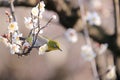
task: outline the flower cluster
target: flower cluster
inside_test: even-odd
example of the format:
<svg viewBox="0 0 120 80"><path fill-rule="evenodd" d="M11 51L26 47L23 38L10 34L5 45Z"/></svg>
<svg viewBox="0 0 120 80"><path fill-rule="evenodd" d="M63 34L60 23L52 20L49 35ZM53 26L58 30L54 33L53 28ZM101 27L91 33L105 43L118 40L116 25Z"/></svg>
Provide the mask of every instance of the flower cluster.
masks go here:
<svg viewBox="0 0 120 80"><path fill-rule="evenodd" d="M96 12L87 12L86 17L86 21L87 21L89 25L94 26L92 25L100 26L102 22L101 23L101 19L98 13Z"/></svg>
<svg viewBox="0 0 120 80"><path fill-rule="evenodd" d="M26 17L24 18L25 20L24 19L25 27L28 27L26 28L30 29L30 31L27 37L23 37L22 33L19 31L19 27L17 22L15 18L13 7L14 7L13 5L9 8L11 8L11 14L8 12L6 12L6 16L7 15L9 20L8 23L9 21L8 29L8 33L0 36L0 42L1 40L4 44L5 43L6 46L10 48L10 52L11 54L15 54L19 55L17 56L28 55L33 48L39 48L39 52L37 53L41 54L47 51L48 47L48 44L46 43L50 43L49 40L45 39L42 39L43 38L41 35L40 39L41 38L41 40L38 39L39 35L43 33L43 29L50 23L52 19L57 18L54 16L48 21L49 22L45 24L47 25L42 26L40 25L40 21L42 18L42 14L44 13L45 9L45 5L43 1L42 1L38 3L36 7L33 7L31 11L31 15L30 17ZM55 50L57 50L53 48L58 48L60 47L56 45L58 44L50 44L55 46L49 46L49 48L52 47L54 51ZM50 41L55 43L55 41L51 41L53 40ZM10 2L13 4L13 1Z"/></svg>
<svg viewBox="0 0 120 80"><path fill-rule="evenodd" d="M108 73L106 75L106 79L109 80L115 79L116 75L116 67L113 65L109 65L108 68Z"/></svg>
<svg viewBox="0 0 120 80"><path fill-rule="evenodd" d="M45 53L45 52L48 48L47 44L45 44L39 48L39 55L41 55Z"/></svg>
<svg viewBox="0 0 120 80"><path fill-rule="evenodd" d="M93 50L90 45L83 45L81 48L81 56L87 61L92 61L96 56L95 52Z"/></svg>
<svg viewBox="0 0 120 80"><path fill-rule="evenodd" d="M25 19L24 23L25 21L25 26L29 29L34 29L33 35L35 33L36 34L39 30L40 25L39 27L40 24L39 23L40 19L42 19L42 14L44 13L45 9L45 5L43 1L42 1L38 4L37 5L37 6L32 8L31 13L31 17L27 17L23 18ZM40 33L43 33L42 29L41 31L40 29Z"/></svg>
<svg viewBox="0 0 120 80"><path fill-rule="evenodd" d="M74 29L70 28L68 29L67 29L65 33L66 39L70 42L74 43L78 41L78 37L77 33Z"/></svg>
<svg viewBox="0 0 120 80"><path fill-rule="evenodd" d="M42 1L35 7L33 7L31 11L32 15L38 17L38 15L41 15L39 17L42 18L42 14L45 10L45 5L43 1Z"/></svg>
<svg viewBox="0 0 120 80"><path fill-rule="evenodd" d="M22 46L24 43L24 41L20 39L24 36L21 35L23 34L19 32L18 26L17 22L11 21L10 23L9 21L8 29L8 33L3 35L0 37L2 42L3 42L8 46L6 47L10 47L10 50L11 54L20 53L21 53L23 46Z"/></svg>
<svg viewBox="0 0 120 80"><path fill-rule="evenodd" d="M107 51L108 45L107 43L103 43L105 44L101 44L97 47L99 48L98 53L99 55L105 53L106 49Z"/></svg>

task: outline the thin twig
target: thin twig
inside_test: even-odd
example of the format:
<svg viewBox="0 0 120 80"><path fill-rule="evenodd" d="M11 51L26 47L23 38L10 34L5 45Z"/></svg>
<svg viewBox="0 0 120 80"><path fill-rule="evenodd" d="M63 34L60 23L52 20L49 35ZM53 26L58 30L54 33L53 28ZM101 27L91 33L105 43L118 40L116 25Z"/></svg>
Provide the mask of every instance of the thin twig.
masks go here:
<svg viewBox="0 0 120 80"><path fill-rule="evenodd" d="M87 45L88 43L89 47L90 45L93 50L92 45L90 39L89 33L87 28L86 25L87 27L86 21L84 17L86 13L85 10L85 6L83 2L80 2L80 0L78 0L79 5L81 13L81 17L83 22L82 25L84 28L84 34L86 42ZM100 80L98 74L96 66L95 60L94 58L91 62L91 65L93 73L95 80ZM83 1L84 0L82 0L82 1Z"/></svg>
<svg viewBox="0 0 120 80"><path fill-rule="evenodd" d="M40 28L40 30L41 30L47 27L49 24L53 19L52 17L47 23L45 23L47 24Z"/></svg>
<svg viewBox="0 0 120 80"><path fill-rule="evenodd" d="M15 1L10 1L10 11L12 15L13 19L13 21L16 21L15 13L14 6L13 2Z"/></svg>
<svg viewBox="0 0 120 80"><path fill-rule="evenodd" d="M39 1L38 8L38 12L39 10L38 15L38 28L40 28L40 24L39 26L40 22L40 18L39 20L40 15L40 11L41 12L39 8L40 4L40 3Z"/></svg>
<svg viewBox="0 0 120 80"><path fill-rule="evenodd" d="M120 36L120 27L119 29L120 25L120 12L119 8L120 10L119 5L119 0L113 0L114 12L114 20L115 24L114 22L115 30L115 37L117 42L119 40L117 40ZM119 66L117 61L119 61L117 59L119 58L115 55L113 55L114 57L114 64L116 67L116 75L117 75L116 79L119 80L120 79L119 76L120 78L119 67L118 69ZM119 44L118 45L119 47Z"/></svg>

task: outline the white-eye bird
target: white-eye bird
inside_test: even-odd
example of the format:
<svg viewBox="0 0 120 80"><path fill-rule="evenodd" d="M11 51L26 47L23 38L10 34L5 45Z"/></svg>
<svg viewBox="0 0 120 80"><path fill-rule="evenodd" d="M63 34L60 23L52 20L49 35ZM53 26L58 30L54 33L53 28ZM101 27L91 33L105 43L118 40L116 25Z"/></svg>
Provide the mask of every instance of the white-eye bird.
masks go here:
<svg viewBox="0 0 120 80"><path fill-rule="evenodd" d="M54 50L58 50L62 51L60 48L59 43L53 40L50 40L44 37L39 35L39 36L34 46L39 46L39 50L41 53L44 52L49 52Z"/></svg>

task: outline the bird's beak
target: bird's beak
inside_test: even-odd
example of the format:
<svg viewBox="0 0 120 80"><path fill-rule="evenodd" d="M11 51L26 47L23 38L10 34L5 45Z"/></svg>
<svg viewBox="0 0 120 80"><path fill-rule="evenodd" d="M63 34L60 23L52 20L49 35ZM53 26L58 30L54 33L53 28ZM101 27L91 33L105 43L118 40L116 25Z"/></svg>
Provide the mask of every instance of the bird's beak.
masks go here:
<svg viewBox="0 0 120 80"><path fill-rule="evenodd" d="M64 51L62 49L58 48L60 51Z"/></svg>
<svg viewBox="0 0 120 80"><path fill-rule="evenodd" d="M62 51L64 50L60 49L61 48L57 46L57 49L61 51Z"/></svg>

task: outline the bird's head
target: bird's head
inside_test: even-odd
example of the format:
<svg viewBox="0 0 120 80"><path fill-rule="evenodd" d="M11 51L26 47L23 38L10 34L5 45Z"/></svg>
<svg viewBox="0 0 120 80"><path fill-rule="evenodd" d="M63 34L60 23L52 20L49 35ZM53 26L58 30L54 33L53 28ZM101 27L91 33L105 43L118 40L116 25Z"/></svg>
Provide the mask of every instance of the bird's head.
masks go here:
<svg viewBox="0 0 120 80"><path fill-rule="evenodd" d="M58 42L51 40L49 40L47 44L48 45L48 49L47 52L54 50L58 50L62 51L62 49L60 49L60 47L58 43Z"/></svg>

